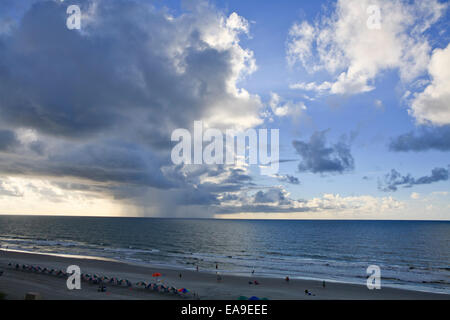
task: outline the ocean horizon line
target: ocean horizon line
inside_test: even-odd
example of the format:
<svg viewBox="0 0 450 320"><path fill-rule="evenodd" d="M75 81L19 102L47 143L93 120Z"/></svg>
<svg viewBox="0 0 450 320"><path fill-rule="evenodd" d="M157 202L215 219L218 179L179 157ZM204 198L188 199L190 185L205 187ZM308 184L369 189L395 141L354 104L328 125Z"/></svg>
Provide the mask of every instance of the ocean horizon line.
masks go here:
<svg viewBox="0 0 450 320"><path fill-rule="evenodd" d="M109 216L87 215L78 215L56 214L8 214L0 213L0 216L5 217L12 216L21 217L19 216L28 217L56 217L79 218L119 218L142 219L155 219L178 220L213 220L218 221L222 220L227 221L331 221L335 222L342 221L369 221L380 222L384 221L389 222L450 222L450 220L430 219L347 219L343 218L339 219L327 219L323 218L311 219L304 219L300 218L294 219L274 219L266 218L268 219L248 218L225 218L203 217L179 217L147 216Z"/></svg>

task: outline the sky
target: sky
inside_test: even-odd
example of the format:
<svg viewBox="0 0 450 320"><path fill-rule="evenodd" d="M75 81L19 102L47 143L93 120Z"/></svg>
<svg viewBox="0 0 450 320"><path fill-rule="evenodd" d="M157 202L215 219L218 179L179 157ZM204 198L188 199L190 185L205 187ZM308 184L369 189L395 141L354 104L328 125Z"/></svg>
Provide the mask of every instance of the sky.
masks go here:
<svg viewBox="0 0 450 320"><path fill-rule="evenodd" d="M271 219L395 219L450 220L450 65L449 2L440 0L417 1L346 0L341 1L135 0L1 0L0 8L0 214ZM193 131L194 121L202 121L207 127L222 130L279 129L279 172L269 175L261 174L260 167L243 162L232 164L173 164L171 133L180 127ZM78 5L81 13L81 29L69 29L67 7Z"/></svg>

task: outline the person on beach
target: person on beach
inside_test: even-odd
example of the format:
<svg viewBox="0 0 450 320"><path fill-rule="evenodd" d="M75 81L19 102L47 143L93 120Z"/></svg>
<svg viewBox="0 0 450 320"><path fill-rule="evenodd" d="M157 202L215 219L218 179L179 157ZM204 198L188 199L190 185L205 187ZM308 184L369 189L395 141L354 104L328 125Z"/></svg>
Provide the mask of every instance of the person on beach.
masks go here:
<svg viewBox="0 0 450 320"><path fill-rule="evenodd" d="M316 295L312 293L306 289L305 291L305 295L314 296Z"/></svg>
<svg viewBox="0 0 450 320"><path fill-rule="evenodd" d="M196 266L196 270L198 273L199 269L199 266L197 264Z"/></svg>
<svg viewBox="0 0 450 320"><path fill-rule="evenodd" d="M324 279L322 283L323 288L325 288L326 285Z"/></svg>
<svg viewBox="0 0 450 320"><path fill-rule="evenodd" d="M290 281L288 280L290 280L288 276L286 276L285 281L288 282Z"/></svg>
<svg viewBox="0 0 450 320"><path fill-rule="evenodd" d="M180 272L179 276L180 280L182 278L182 274Z"/></svg>
<svg viewBox="0 0 450 320"><path fill-rule="evenodd" d="M218 265L217 262L215 267L217 268L215 269L218 269Z"/></svg>
<svg viewBox="0 0 450 320"><path fill-rule="evenodd" d="M98 292L106 292L106 286L102 284L100 284L98 288Z"/></svg>

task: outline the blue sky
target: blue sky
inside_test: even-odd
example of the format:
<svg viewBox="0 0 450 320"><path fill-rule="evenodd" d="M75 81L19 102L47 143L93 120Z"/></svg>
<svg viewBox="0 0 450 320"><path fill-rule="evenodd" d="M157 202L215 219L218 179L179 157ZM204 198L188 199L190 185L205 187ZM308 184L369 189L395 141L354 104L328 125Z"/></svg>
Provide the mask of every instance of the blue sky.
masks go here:
<svg viewBox="0 0 450 320"><path fill-rule="evenodd" d="M449 167L450 135L450 79L449 15L448 2L440 1L128 1L80 0L83 28L79 31L65 30L66 6L70 3L36 0L18 4L6 0L0 12L0 83L3 87L0 156L1 189L0 208L2 213L95 215L125 215L239 218L450 219ZM220 128L280 128L280 159L293 160L280 163L279 176L263 176L253 167L175 167L167 161L170 144L170 131L178 127L191 128L194 120L201 120ZM372 5L379 9L381 21L378 28L371 29L367 24L370 14L366 9ZM285 177L296 177L300 183L288 183ZM38 75L43 72L49 76L43 82ZM184 68L182 72L174 69L175 64Z"/></svg>
<svg viewBox="0 0 450 320"><path fill-rule="evenodd" d="M324 192L338 192L349 195L363 193L381 196L385 193L377 190L376 179L393 168L400 168L405 172L412 172L417 175L427 175L432 167L447 166L448 159L445 152L431 151L424 153L391 153L386 150L391 137L416 129L415 119L408 114L407 107L401 100L405 90L398 75L398 70L394 69L382 73L376 77L374 83L376 88L370 92L344 97L324 97L313 102L307 102L308 114L312 121L303 125L293 125L290 120L283 119L276 124L283 128L282 145L286 148L285 158L295 158L296 154L289 146L291 140L307 136L315 130L329 130L329 139L336 139L343 134L357 133L352 149L356 164L353 172L342 175L327 175L319 178L315 175L298 173L303 185L290 188L291 192L315 197ZM241 42L254 51L259 69L241 84L250 90L269 100L269 93L275 91L287 99L305 101L298 91L289 89L290 83L319 80L321 75L309 74L301 67L290 67L286 62L287 31L295 21L307 21L312 23L336 5L334 1L284 1L257 3L253 1L227 1L216 4L228 12L238 12L251 22L251 37ZM432 28L426 32L433 48L445 48L448 44L448 10ZM412 191L428 193L448 189L448 181L432 185L418 186L412 189L400 189L394 196L407 201ZM281 171L288 173L296 171L297 163L290 162L281 166ZM327 99L334 99L343 101L336 107L330 106ZM383 107L377 108L375 104L375 100L382 101ZM370 180L362 181L363 176L369 176Z"/></svg>

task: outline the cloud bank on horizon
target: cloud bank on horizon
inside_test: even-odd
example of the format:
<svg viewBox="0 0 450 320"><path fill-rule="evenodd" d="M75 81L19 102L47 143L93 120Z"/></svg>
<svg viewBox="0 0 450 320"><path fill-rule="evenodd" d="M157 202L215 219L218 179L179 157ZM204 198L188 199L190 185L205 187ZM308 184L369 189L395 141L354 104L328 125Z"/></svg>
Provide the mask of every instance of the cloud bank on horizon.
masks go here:
<svg viewBox="0 0 450 320"><path fill-rule="evenodd" d="M448 194L448 153L450 149L450 56L448 3L440 1L348 1L324 2L317 8L304 2L271 4L286 15L282 19L264 20L257 6L246 17L247 4L232 1L229 8L223 9L219 3L203 0L182 2L181 6L134 0L76 0L82 12L80 31L66 28L67 3L50 0L7 1L0 2L0 213L31 214L118 215L179 217L413 219L450 219L450 198ZM280 173L263 177L255 167L239 162L234 165L176 165L171 162L171 132L179 127L191 130L195 120L202 120L207 127L222 129L277 128L281 131ZM380 28L367 27L371 4L380 8ZM284 67L270 72L273 61ZM283 28L283 39L276 33Z"/></svg>

